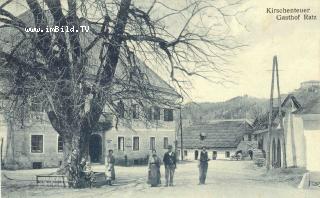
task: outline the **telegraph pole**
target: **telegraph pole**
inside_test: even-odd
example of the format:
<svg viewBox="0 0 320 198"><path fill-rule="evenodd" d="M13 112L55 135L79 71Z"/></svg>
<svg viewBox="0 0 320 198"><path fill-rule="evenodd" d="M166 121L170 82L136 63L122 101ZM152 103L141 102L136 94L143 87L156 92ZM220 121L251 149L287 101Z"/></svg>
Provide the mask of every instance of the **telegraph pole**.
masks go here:
<svg viewBox="0 0 320 198"><path fill-rule="evenodd" d="M281 134L283 138L282 143L282 151L283 167L286 168L287 168L286 157L286 138L283 125L282 107L281 100L280 90L279 73L277 57L276 58L276 73L277 81L278 99L278 113L280 125Z"/></svg>
<svg viewBox="0 0 320 198"><path fill-rule="evenodd" d="M272 72L271 89L269 105L269 110L268 127L268 136L267 143L266 160L266 164L267 170L269 170L271 166L271 160L270 153L271 145L270 147L271 142L272 124L273 104L273 100L274 84L274 74L275 68L276 56L274 56L273 61Z"/></svg>
<svg viewBox="0 0 320 198"><path fill-rule="evenodd" d="M283 137L282 144L282 149L283 167L286 167L286 146L285 135L283 125L283 121L281 105L280 85L279 80L279 72L278 65L277 56L274 56L273 59L272 75L271 88L270 98L269 109L268 131L267 148L267 153L266 151L267 156L266 163L267 170L271 169L271 155L270 153L272 141L271 142L272 132L272 126L273 106L273 98L274 88L275 74L276 76L277 84L278 104L278 113L280 125L281 135Z"/></svg>

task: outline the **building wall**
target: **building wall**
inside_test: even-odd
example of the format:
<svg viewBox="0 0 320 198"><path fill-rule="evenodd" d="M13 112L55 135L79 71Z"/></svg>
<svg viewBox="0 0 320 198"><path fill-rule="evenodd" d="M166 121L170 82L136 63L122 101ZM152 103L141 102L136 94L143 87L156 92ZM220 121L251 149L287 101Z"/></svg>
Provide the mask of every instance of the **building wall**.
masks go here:
<svg viewBox="0 0 320 198"><path fill-rule="evenodd" d="M128 165L132 164L137 160L145 160L144 163L151 152L150 147L150 137L155 137L156 143L156 149L160 158L168 148L164 148L164 137L167 137L169 145L175 146L176 125L175 121L164 121L163 109L161 109L160 120L147 122L139 120L123 120L118 123L117 129L114 127L107 131L100 131L93 132L93 136L97 134L101 137L101 159L98 163L104 163L107 152L109 149L113 149L118 164L123 164L125 161L125 156L127 156ZM49 122L45 114L39 114L42 119L34 120L26 120L23 128L12 123L5 123L3 127L1 127L1 132L6 131L3 136L8 136L7 146L5 146L7 149L5 157L5 167L9 169L25 169L33 167L32 162L41 162L43 168L58 167L63 159L63 153L58 151L58 135ZM43 153L31 153L31 135L43 135ZM124 151L118 151L118 137L122 135L125 139L125 147ZM133 139L134 136L139 137L139 150L135 151L132 147Z"/></svg>
<svg viewBox="0 0 320 198"><path fill-rule="evenodd" d="M230 157L236 153L236 148L217 148L213 149L209 148L211 149L207 149L209 159L213 160L213 152L216 151L217 153L216 161L217 160L223 160L230 159ZM198 158L199 160L201 149L201 148L197 149L185 149L183 150L184 156L184 160L196 160L195 157L195 152L198 151ZM229 157L226 157L226 152L229 152ZM181 160L181 155L178 155L178 159ZM178 150L178 154L181 154L180 151L181 150Z"/></svg>
<svg viewBox="0 0 320 198"><path fill-rule="evenodd" d="M39 121L30 123L28 123L22 128L17 125L9 124L10 135L8 141L6 156L5 161L5 167L9 169L27 169L33 167L33 162L42 162L42 167L58 167L63 158L63 153L58 152L58 135L56 131L51 127L50 123L46 123ZM43 153L31 153L31 135L43 135Z"/></svg>
<svg viewBox="0 0 320 198"><path fill-rule="evenodd" d="M290 167L305 167L306 165L305 147L306 147L305 143L305 139L303 127L303 121L301 117L297 115L291 113L287 113L284 119L284 128L286 132L286 152L287 166Z"/></svg>
<svg viewBox="0 0 320 198"><path fill-rule="evenodd" d="M320 171L320 157L319 153L320 149L320 143L319 145L320 139L320 115L318 114L310 114L308 115L304 115L302 116L304 124L304 132L306 144L306 169L310 171Z"/></svg>
<svg viewBox="0 0 320 198"><path fill-rule="evenodd" d="M270 148L269 152L270 154L271 164L276 163L276 161L279 161L281 163L281 167L283 167L284 163L284 155L283 150L284 152L283 143L283 135L281 134L281 130L275 129L273 129L271 136ZM268 144L268 132L265 132L258 134L258 138L257 136L258 141L261 139L263 139L262 151L263 151L267 154L268 147L267 142ZM280 149L281 153L279 156L277 153L277 149ZM275 142L274 144L275 150L275 154L273 151L273 146L272 148L273 142ZM279 159L281 160L278 160Z"/></svg>
<svg viewBox="0 0 320 198"><path fill-rule="evenodd" d="M130 165L135 163L135 160L147 160L148 156L150 156L151 152L150 145L150 137L155 137L155 148L159 157L162 158L164 154L167 150L167 148L164 148L164 137L168 137L168 144L173 146L174 150L175 132L174 128L152 128L148 129L144 128L137 128L133 129L125 127L122 127L117 129L113 128L105 133L105 137L104 142L106 149L106 155L108 150L112 149L114 151L114 155L116 159L116 164L125 164ZM124 137L124 151L118 149L118 137ZM133 150L133 137L139 137L139 150ZM127 163L124 161L127 157Z"/></svg>

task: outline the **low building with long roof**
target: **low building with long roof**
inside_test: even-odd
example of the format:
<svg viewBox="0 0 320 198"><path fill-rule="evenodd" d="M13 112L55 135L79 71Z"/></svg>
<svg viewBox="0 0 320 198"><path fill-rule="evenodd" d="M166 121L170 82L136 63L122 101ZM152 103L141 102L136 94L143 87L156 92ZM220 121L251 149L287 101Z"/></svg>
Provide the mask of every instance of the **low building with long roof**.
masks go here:
<svg viewBox="0 0 320 198"><path fill-rule="evenodd" d="M232 155L235 155L237 151L246 152L251 148L243 145L250 145L251 142L254 146L256 143L255 139L252 135L252 128L250 123L246 120L214 120L214 121L194 123L185 126L182 131L183 149L183 155L184 159L191 160L198 160L201 149L204 145L207 148L210 159L230 159ZM181 133L178 137L178 153L181 158ZM239 146L241 142L246 142L244 143L240 149Z"/></svg>

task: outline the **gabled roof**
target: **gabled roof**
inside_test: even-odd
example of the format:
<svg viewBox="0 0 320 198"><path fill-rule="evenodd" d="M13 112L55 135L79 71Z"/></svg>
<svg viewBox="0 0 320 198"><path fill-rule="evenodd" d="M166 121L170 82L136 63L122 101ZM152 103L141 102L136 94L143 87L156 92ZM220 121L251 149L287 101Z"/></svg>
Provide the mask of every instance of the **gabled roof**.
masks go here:
<svg viewBox="0 0 320 198"><path fill-rule="evenodd" d="M172 87L165 81L155 72L144 63L139 57L135 56L135 62L141 73L143 73L149 79L144 83L149 83L150 89L154 89L164 92L162 93L173 95L179 98L182 97L176 91L173 87ZM90 67L86 68L86 75L88 79L93 79L98 70L100 63L99 55L102 42L97 42L96 44L88 53ZM118 82L129 79L127 78L123 78L124 76L128 77L130 72L133 68L128 65L127 57L125 57L125 53L121 53L115 73L114 83ZM12 46L9 47L10 43L14 43L18 41L16 37L20 33L16 30L12 29L2 28L1 30L0 39L6 42L6 49L3 50L8 50L12 48ZM96 36L91 32L82 32L80 35L81 45L85 47L89 45L93 41ZM28 27L34 27L33 14L28 10L18 16L21 20L30 25ZM53 20L52 16L49 11L45 11L46 16L48 20L48 23L52 25ZM95 26L89 27L97 30L101 27Z"/></svg>
<svg viewBox="0 0 320 198"><path fill-rule="evenodd" d="M253 132L251 125L247 121L243 120L217 120L209 122L201 123L196 123L189 126L183 128L183 144L184 148L189 149L200 148L205 145L208 148L236 148L241 140L244 134L248 134ZM200 139L200 135L204 135L206 139L202 140ZM182 143L178 140L178 147Z"/></svg>
<svg viewBox="0 0 320 198"><path fill-rule="evenodd" d="M297 100L294 95L290 94L283 100L283 101L281 105L282 111L282 116L285 116L285 112L283 109L287 108L291 108L291 103L290 105L289 101L292 101L293 104L295 109L295 112L301 110L302 108L300 104ZM254 130L263 130L268 128L269 120L269 110L268 112L261 116L257 118L256 119L253 124L252 127L253 125ZM272 127L274 127L278 126L279 122L278 115L279 117L279 108L277 107L273 107L272 115L271 120L272 118Z"/></svg>

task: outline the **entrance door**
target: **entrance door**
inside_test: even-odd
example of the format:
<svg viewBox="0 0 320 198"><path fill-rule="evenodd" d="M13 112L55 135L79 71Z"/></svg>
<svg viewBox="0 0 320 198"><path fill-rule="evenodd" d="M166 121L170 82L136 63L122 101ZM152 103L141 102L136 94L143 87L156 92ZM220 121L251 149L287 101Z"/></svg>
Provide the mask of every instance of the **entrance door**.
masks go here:
<svg viewBox="0 0 320 198"><path fill-rule="evenodd" d="M92 136L91 134L89 145L89 152L90 158L92 163L97 163L101 162L102 154L102 140L101 136L97 134L93 134Z"/></svg>
<svg viewBox="0 0 320 198"><path fill-rule="evenodd" d="M217 151L213 151L212 158L214 160L216 160L217 156Z"/></svg>
<svg viewBox="0 0 320 198"><path fill-rule="evenodd" d="M272 144L272 159L271 157L272 161L272 167L275 167L276 165L276 144L275 139L273 139Z"/></svg>
<svg viewBox="0 0 320 198"><path fill-rule="evenodd" d="M281 157L282 159L281 154L282 156L281 147L280 141L278 138L277 149L277 167L281 167Z"/></svg>
<svg viewBox="0 0 320 198"><path fill-rule="evenodd" d="M195 150L195 160L198 160L198 150Z"/></svg>

